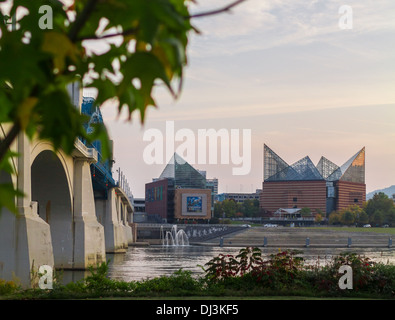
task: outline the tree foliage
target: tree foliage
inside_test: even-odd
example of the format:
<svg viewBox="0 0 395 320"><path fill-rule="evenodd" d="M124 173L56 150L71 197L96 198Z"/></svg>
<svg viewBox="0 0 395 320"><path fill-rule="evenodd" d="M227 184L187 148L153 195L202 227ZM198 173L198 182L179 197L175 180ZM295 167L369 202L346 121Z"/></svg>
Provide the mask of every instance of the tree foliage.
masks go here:
<svg viewBox="0 0 395 320"><path fill-rule="evenodd" d="M373 198L368 201L365 205L364 209L370 220L374 225L379 225L383 223L390 224L395 224L395 208L394 201L388 197L385 193L379 192L374 195Z"/></svg>
<svg viewBox="0 0 395 320"><path fill-rule="evenodd" d="M395 225L395 205L392 199L388 198L387 194L381 193L376 193L373 198L364 203L365 204L361 207L355 204L336 212L332 212L329 217L329 224L361 225L369 223L373 226L381 226L384 224Z"/></svg>
<svg viewBox="0 0 395 320"><path fill-rule="evenodd" d="M220 218L224 217L231 218L236 217L237 215L245 217L257 217L259 214L259 200L253 199L245 199L242 203L238 203L232 199L227 199L221 202L216 202L214 206L214 216Z"/></svg>
<svg viewBox="0 0 395 320"><path fill-rule="evenodd" d="M74 148L75 141L79 136L88 141L101 139L104 156L109 155L108 139L105 125L97 125L93 134L87 135L83 127L85 118L71 102L67 89L69 83L76 83L85 88L93 88L97 91L96 106L112 99L120 114L126 108L129 120L134 111L140 112L142 122L148 106L158 106L153 92L156 86L164 86L175 99L180 93L182 85L184 68L187 62L187 49L189 32L196 30L190 22L194 17L208 15L214 12L209 12L194 16L189 13L189 0L84 0L74 1L69 7L57 0L34 1L30 0L13 1L7 17L3 7L0 7L0 125L0 169L11 174L15 173L10 164L9 148L20 133L26 133L30 139L34 137L50 141L56 150L61 149L69 155ZM92 42L102 45L105 49L100 52L91 49ZM52 22L51 26L41 23L44 12ZM0 207L5 204L5 191L1 188ZM217 12L225 11L242 1L238 0ZM11 17L17 17L16 23L10 25ZM49 13L42 10L43 6L50 9ZM18 17L17 13L22 11L24 16ZM118 42L103 42L118 39Z"/></svg>

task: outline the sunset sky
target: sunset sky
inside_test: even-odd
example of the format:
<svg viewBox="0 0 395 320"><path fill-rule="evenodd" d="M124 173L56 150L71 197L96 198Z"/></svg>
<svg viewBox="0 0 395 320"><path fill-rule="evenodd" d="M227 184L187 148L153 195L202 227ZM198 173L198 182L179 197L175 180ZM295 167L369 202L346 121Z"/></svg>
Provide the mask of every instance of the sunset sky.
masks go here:
<svg viewBox="0 0 395 320"><path fill-rule="evenodd" d="M316 165L322 155L340 166L361 149L366 146L366 176L367 192L395 185L395 18L395 2L391 0L351 0L347 2L327 0L308 1L304 0L249 0L226 13L194 20L194 25L201 31L200 35L191 35L182 96L175 101L165 90L159 88L156 93L159 109L148 109L145 126L139 124L139 114L135 113L132 123L126 123L123 116L117 120L114 107L110 103L101 109L114 144L115 168L121 167L128 180L135 197L144 197L145 184L159 176L166 164L149 165L144 162L143 153L149 142L143 140L144 131L153 127L165 133L165 121L174 121L175 130L186 128L197 134L199 129L250 129L252 136L251 173L243 176L232 176L233 164L201 165L196 163L195 168L207 171L207 178L219 178L219 192L250 192L262 187L263 173L263 144L265 143L290 165L308 155ZM349 5L353 11L353 29L339 29L339 7ZM222 0L200 0L192 8L194 13L221 7L231 2Z"/></svg>

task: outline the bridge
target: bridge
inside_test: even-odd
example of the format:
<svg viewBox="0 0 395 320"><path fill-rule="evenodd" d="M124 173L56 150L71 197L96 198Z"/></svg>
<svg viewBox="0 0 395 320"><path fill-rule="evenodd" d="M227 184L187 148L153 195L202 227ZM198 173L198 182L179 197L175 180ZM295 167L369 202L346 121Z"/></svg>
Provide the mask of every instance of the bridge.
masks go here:
<svg viewBox="0 0 395 320"><path fill-rule="evenodd" d="M11 183L26 195L15 199L19 214L15 215L3 208L0 213L0 279L11 280L17 277L23 287L31 287L32 276L41 265L49 265L56 269L77 269L82 270L106 261L106 253L124 253L130 244L135 241L136 233L133 229L133 209L130 199L131 194L127 181L119 168L117 181L113 178L112 169L114 161L103 161L99 141L90 145L77 138L72 155L67 155L61 150L55 153L50 142L39 140L29 141L25 134L20 134L11 149L21 155L14 159L13 165L16 173L12 175L0 171L0 183ZM80 90L70 85L69 89L74 105L83 112L91 116L91 121L103 121L99 109L93 106L93 98L80 98ZM7 126L3 123L1 132L7 132ZM89 122L85 129L89 130Z"/></svg>

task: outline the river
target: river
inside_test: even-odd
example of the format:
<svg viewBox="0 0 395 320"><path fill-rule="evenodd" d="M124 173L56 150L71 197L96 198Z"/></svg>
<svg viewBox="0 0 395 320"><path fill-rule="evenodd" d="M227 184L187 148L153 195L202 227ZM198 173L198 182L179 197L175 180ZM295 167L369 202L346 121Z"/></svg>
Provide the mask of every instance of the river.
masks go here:
<svg viewBox="0 0 395 320"><path fill-rule="evenodd" d="M138 281L150 278L158 277L164 275L169 276L179 269L188 270L195 276L203 275L203 270L199 265L203 265L216 256L220 254L230 254L236 256L242 248L236 247L202 246L189 245L191 246L170 246L152 245L144 247L129 247L126 253L122 254L107 254L107 260L110 260L108 278L126 281ZM322 265L329 261L334 256L344 252L353 252L369 258L373 261L378 262L395 264L395 248L374 248L370 249L364 248L312 248L297 248L303 253L299 255L305 259L305 264L318 265ZM62 282L66 283L79 280L88 275L90 271L63 271ZM261 249L264 256L277 253L279 249L262 247Z"/></svg>
<svg viewBox="0 0 395 320"><path fill-rule="evenodd" d="M131 247L125 254L108 256L111 260L109 266L109 277L115 279L127 281L138 280L172 274L180 268L191 271L193 275L199 275L203 274L203 269L198 265L203 265L216 256L222 253L236 256L241 248L230 247L192 246L179 246L167 246ZM329 261L334 255L338 255L342 252L354 252L367 257L376 262L388 263L395 264L395 250L387 248L377 249L339 248L340 249L331 248L325 249L319 248L305 248L297 250L304 252L300 255L304 258L306 264L318 264L322 265ZM263 254L268 255L278 252L278 249L272 248L261 248Z"/></svg>

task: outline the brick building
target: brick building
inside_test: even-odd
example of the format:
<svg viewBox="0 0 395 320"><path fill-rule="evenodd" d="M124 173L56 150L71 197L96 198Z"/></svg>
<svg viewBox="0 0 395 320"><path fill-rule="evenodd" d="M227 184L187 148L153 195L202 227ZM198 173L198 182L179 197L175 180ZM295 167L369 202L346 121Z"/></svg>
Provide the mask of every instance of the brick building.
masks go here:
<svg viewBox="0 0 395 320"><path fill-rule="evenodd" d="M145 208L149 221L174 223L177 219L187 219L206 220L211 218L213 191L207 186L206 177L175 153L164 169L160 177L145 185Z"/></svg>
<svg viewBox="0 0 395 320"><path fill-rule="evenodd" d="M340 167L324 157L322 157L316 167L308 157L303 158L290 166L266 145L264 145L264 179L260 201L260 207L265 214L271 215L280 208L310 208L313 214L320 212L328 214L334 211L356 204L362 207L363 203L366 199L365 168L365 148L362 149Z"/></svg>

